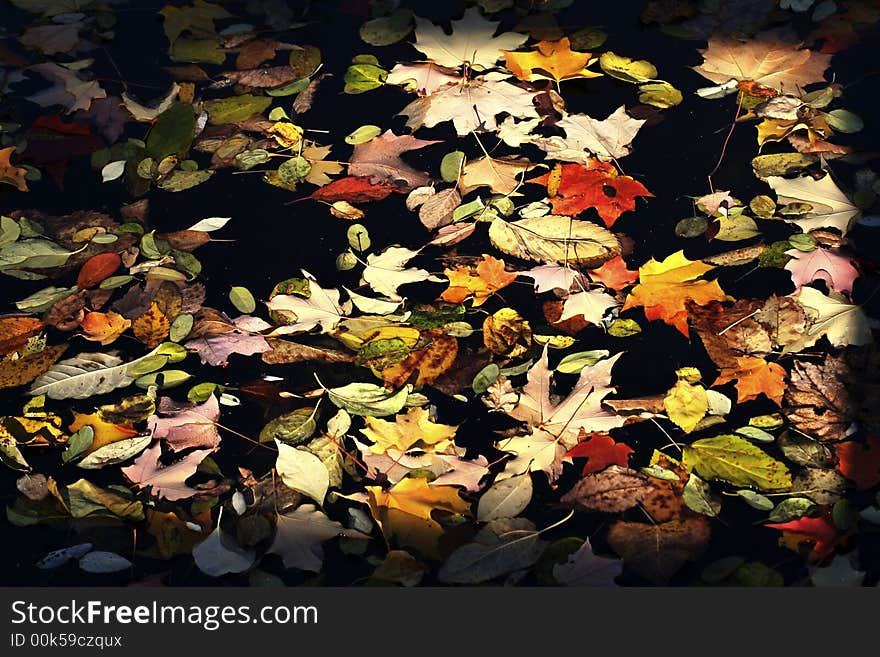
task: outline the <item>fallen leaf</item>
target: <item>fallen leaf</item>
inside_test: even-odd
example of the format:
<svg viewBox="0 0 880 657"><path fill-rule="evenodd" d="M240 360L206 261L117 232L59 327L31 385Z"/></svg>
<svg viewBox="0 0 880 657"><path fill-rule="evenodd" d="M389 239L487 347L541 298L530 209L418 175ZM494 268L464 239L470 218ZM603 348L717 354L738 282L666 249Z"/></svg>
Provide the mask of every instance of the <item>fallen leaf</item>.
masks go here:
<svg viewBox="0 0 880 657"><path fill-rule="evenodd" d="M786 388L785 379L787 374L784 368L775 363L769 363L763 359L749 356L736 358L736 363L734 367L722 369L713 386L719 385L735 380L738 393L737 403L741 403L755 399L762 393L780 406Z"/></svg>
<svg viewBox="0 0 880 657"><path fill-rule="evenodd" d="M599 120L583 114L571 114L558 121L555 125L565 131L566 138L555 136L547 137L534 137L530 141L546 152L549 159L588 164L593 156L604 161L620 159L631 153L631 143L646 121L632 118L627 114L624 106L621 106L605 119Z"/></svg>
<svg viewBox="0 0 880 657"><path fill-rule="evenodd" d="M533 50L526 52L504 51L505 64L518 79L530 81L550 79L558 82L566 79L599 77L601 73L590 71L586 68L593 58L591 53L576 52L571 49L570 40L567 36L557 41L541 41L535 44Z"/></svg>
<svg viewBox="0 0 880 657"><path fill-rule="evenodd" d="M449 286L443 293L440 298L445 301L452 303L460 303L472 296L473 301L473 307L479 307L490 297L513 282L517 276L517 272L506 272L504 261L483 253L482 259L475 267L460 265L452 269L446 268L443 273L449 280Z"/></svg>
<svg viewBox="0 0 880 657"><path fill-rule="evenodd" d="M612 549L621 556L626 566L655 585L665 585L687 562L696 560L703 555L708 545L710 537L709 523L703 516L680 521L676 520L653 525L643 523L618 521L613 524L608 534L608 542Z"/></svg>
<svg viewBox="0 0 880 657"><path fill-rule="evenodd" d="M416 407L410 409L404 414L395 416L394 422L370 417L365 418L365 427L360 430L372 443L369 450L375 454L384 454L391 448L404 452L414 448L429 452L443 452L452 442L458 427L432 422L426 409Z"/></svg>
<svg viewBox="0 0 880 657"><path fill-rule="evenodd" d="M120 468L124 475L136 486L140 488L148 488L153 496L171 501L190 498L199 491L186 485L184 481L195 473L199 465L213 450L207 449L190 452L179 460L167 466L160 461L161 453L161 445L158 441L154 446L145 450L134 462L131 466Z"/></svg>
<svg viewBox="0 0 880 657"><path fill-rule="evenodd" d="M428 140L418 139L410 135L397 136L389 129L383 133L364 143L357 144L351 157L348 170L349 176L369 177L371 182L387 181L399 186L403 191L429 184L431 179L429 175L412 167L400 158L401 153L420 149L440 142L436 140Z"/></svg>
<svg viewBox="0 0 880 657"><path fill-rule="evenodd" d="M854 281L860 274L851 264L851 258L821 247L809 252L804 252L797 249L790 249L785 253L793 258L785 265L785 269L791 272L792 280L797 290L815 280L822 280L829 284L829 287L839 292L851 294Z"/></svg>
<svg viewBox="0 0 880 657"><path fill-rule="evenodd" d="M608 513L615 513L627 510L642 502L652 490L648 478L624 466L613 464L602 471L588 474L581 479L560 499L561 503L585 512L598 511Z"/></svg>
<svg viewBox="0 0 880 657"><path fill-rule="evenodd" d="M624 443L615 442L613 438L606 434L591 433L589 437L581 441L566 453L567 457L582 458L588 458L582 471L582 475L598 472L611 465L627 468L629 455L635 451Z"/></svg>
<svg viewBox="0 0 880 657"><path fill-rule="evenodd" d="M341 523L331 520L321 511L311 504L303 504L285 515L277 515L275 535L268 552L280 555L285 568L294 568L318 573L323 566L324 556L323 543L333 538L340 536L348 538L369 539L370 536L358 531L344 528Z"/></svg>
<svg viewBox="0 0 880 657"><path fill-rule="evenodd" d="M0 183L6 183L14 186L20 191L29 191L25 177L27 173L26 169L22 167L17 167L10 162L10 158L16 151L16 147L12 146L6 148L0 149Z"/></svg>
<svg viewBox="0 0 880 657"><path fill-rule="evenodd" d="M764 491L777 491L790 489L792 485L791 475L787 467L781 462L774 459L750 442L738 436L732 435L721 435L715 437L698 440L683 448L682 464L689 469L693 469L706 479L717 479L739 486L753 486Z"/></svg>

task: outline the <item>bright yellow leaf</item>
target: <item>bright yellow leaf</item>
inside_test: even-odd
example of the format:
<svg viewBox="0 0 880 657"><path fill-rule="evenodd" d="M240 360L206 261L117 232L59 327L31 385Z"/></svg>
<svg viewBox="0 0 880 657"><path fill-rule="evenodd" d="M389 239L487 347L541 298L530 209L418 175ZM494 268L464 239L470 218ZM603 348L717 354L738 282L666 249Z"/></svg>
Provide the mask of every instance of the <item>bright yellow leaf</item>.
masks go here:
<svg viewBox="0 0 880 657"><path fill-rule="evenodd" d="M371 447L371 451L376 454L383 454L390 448L406 452L413 448L434 452L443 452L452 442L458 426L446 425L432 422L427 411L422 408L417 407L409 409L406 414L398 414L393 422L373 417L365 417L366 427L360 431L374 443Z"/></svg>
<svg viewBox="0 0 880 657"><path fill-rule="evenodd" d="M702 386L689 383L684 380L679 380L669 391L664 399L664 407L670 420L687 433L692 432L708 411L708 398L705 390Z"/></svg>

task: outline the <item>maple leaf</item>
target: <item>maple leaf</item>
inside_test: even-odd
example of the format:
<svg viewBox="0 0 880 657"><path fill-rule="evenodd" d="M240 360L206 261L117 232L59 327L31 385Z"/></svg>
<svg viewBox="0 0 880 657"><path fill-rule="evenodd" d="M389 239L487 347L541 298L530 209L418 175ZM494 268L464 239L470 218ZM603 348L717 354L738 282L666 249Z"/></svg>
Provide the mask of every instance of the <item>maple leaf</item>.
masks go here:
<svg viewBox="0 0 880 657"><path fill-rule="evenodd" d="M834 448L838 461L836 469L849 480L853 481L859 490L865 490L874 486L880 482L880 440L875 436L868 436L864 443L848 441L835 444Z"/></svg>
<svg viewBox="0 0 880 657"><path fill-rule="evenodd" d="M603 284L609 289L614 290L620 290L638 280L639 274L638 270L629 270L623 257L618 255L597 268L590 270L588 273L590 280Z"/></svg>
<svg viewBox="0 0 880 657"><path fill-rule="evenodd" d="M484 186L489 187L492 193L506 195L520 195L515 191L522 183L523 174L536 166L527 159L521 158L498 159L485 156L465 164L458 188L461 194L466 194L473 190Z"/></svg>
<svg viewBox="0 0 880 657"><path fill-rule="evenodd" d="M798 293L792 296L803 308L807 316L808 325L801 341L791 346L791 350L798 350L814 345L822 336L826 336L831 344L838 347L867 344L872 341L872 333L862 307L849 303L833 291L828 296L813 287L802 287Z"/></svg>
<svg viewBox="0 0 880 657"><path fill-rule="evenodd" d="M730 299L715 281L698 280L700 276L715 268L700 261L690 261L684 255L682 250L669 256L661 262L652 259L639 269L640 282L628 295L622 310L640 306L644 307L646 319L653 320L660 319L688 336L686 301L690 300L697 305L704 305L714 300L722 301Z"/></svg>
<svg viewBox="0 0 880 657"><path fill-rule="evenodd" d="M523 272L519 272L519 275L534 279L535 292L539 294L557 289L565 291L569 290L576 280L581 277L581 273L569 267L552 264L538 266Z"/></svg>
<svg viewBox="0 0 880 657"><path fill-rule="evenodd" d="M416 447L424 451L434 451L443 452L450 446L458 427L432 422L426 409L416 407L410 409L404 414L397 414L393 422L371 417L365 417L365 427L359 431L373 442L370 449L374 454L381 454L392 448L405 452Z"/></svg>
<svg viewBox="0 0 880 657"><path fill-rule="evenodd" d="M550 199L554 213L575 217L589 208L595 208L607 226L611 227L624 211L635 210L635 196L654 196L641 183L627 176L619 176L613 166L591 159L587 164L566 164L562 166L561 175L555 194L551 194ZM551 172L528 182L551 186Z"/></svg>
<svg viewBox="0 0 880 657"><path fill-rule="evenodd" d="M48 80L54 83L52 87L27 97L30 101L45 107L58 104L65 107L68 113L72 113L78 110L88 110L93 99L106 98L106 92L102 89L97 81L86 81L81 79L76 72L55 63L41 63L29 67L28 69L36 72Z"/></svg>
<svg viewBox="0 0 880 657"><path fill-rule="evenodd" d="M534 137L530 141L546 152L549 159L586 164L591 160L590 154L604 161L622 158L631 152L631 143L646 121L632 118L626 113L625 106L621 106L605 119L599 120L583 114L571 114L558 121L555 125L565 131L565 138L557 136L545 137Z"/></svg>
<svg viewBox="0 0 880 657"><path fill-rule="evenodd" d="M820 228L835 228L845 235L861 211L839 188L828 174L821 179L816 180L809 176L790 179L777 176L769 176L766 181L776 193L780 205L794 202L807 203L811 208L807 213L793 218L784 217L785 220L798 226L805 232Z"/></svg>
<svg viewBox="0 0 880 657"><path fill-rule="evenodd" d="M763 34L747 40L739 40L728 37L713 37L708 40L708 48L700 50L704 60L702 64L693 68L697 73L717 84L723 84L732 79L740 81L750 80L765 86L787 91L795 91L800 87L824 80L824 72L828 67L831 57L808 49L799 49L799 44L787 42L773 35Z"/></svg>
<svg viewBox="0 0 880 657"><path fill-rule="evenodd" d="M275 536L268 552L280 555L285 568L294 568L319 573L323 564L324 554L323 543L338 536L350 538L369 539L370 536L356 530L344 528L341 523L331 520L313 504L302 504L291 512L284 515L277 515Z"/></svg>
<svg viewBox="0 0 880 657"><path fill-rule="evenodd" d="M582 471L583 475L601 471L610 465L617 465L625 469L628 465L628 457L635 451L624 443L618 443L610 436L606 434L592 433L567 452L566 456L575 458L584 457L588 459Z"/></svg>
<svg viewBox="0 0 880 657"><path fill-rule="evenodd" d="M424 478L410 478L404 478L387 491L378 486L366 486L369 507L374 518L379 525L385 537L389 542L393 540L402 546L415 548L428 558L439 558L438 540L444 532L443 528L433 517L433 511L443 511L448 513L469 515L470 504L459 496L456 488L448 486L429 486Z"/></svg>
<svg viewBox="0 0 880 657"><path fill-rule="evenodd" d="M150 416L147 420L147 425L154 438L164 439L173 451L180 451L191 447L212 448L219 446L221 438L217 430L217 421L220 415L219 401L213 393L204 403L180 405L165 396L159 402L158 413Z"/></svg>
<svg viewBox="0 0 880 657"><path fill-rule="evenodd" d="M713 386L720 385L733 380L738 381L735 385L738 392L738 403L754 400L762 393L780 406L786 386L785 381L786 370L776 363L768 363L764 359L746 356L736 358L736 365L731 368L722 369Z"/></svg>
<svg viewBox="0 0 880 657"><path fill-rule="evenodd" d="M442 294L440 298L445 301L452 303L460 303L469 297L473 296L473 306L477 307L483 304L489 297L510 284L517 278L517 272L506 272L504 261L483 253L483 259L475 267L460 265L453 269L446 268L443 273L449 280L449 286Z"/></svg>
<svg viewBox="0 0 880 657"><path fill-rule="evenodd" d="M152 495L172 501L189 498L193 496L197 491L184 483L186 479L193 475L202 461L215 450L210 449L198 450L189 453L179 460L167 466L161 463L161 444L157 441L154 446L145 450L129 467L120 468L124 475L135 485L140 488L149 488Z"/></svg>
<svg viewBox="0 0 880 657"><path fill-rule="evenodd" d="M623 572L623 562L617 559L599 556L594 553L588 537L577 551L569 555L565 562L554 564L552 570L553 578L559 583L566 586L610 587L616 585L615 578Z"/></svg>
<svg viewBox="0 0 880 657"><path fill-rule="evenodd" d="M456 69L439 66L434 63L421 63L419 64L396 64L389 73L385 81L388 84L399 85L422 96L430 95L442 87L450 83L461 83L462 77Z"/></svg>
<svg viewBox="0 0 880 657"><path fill-rule="evenodd" d="M274 330L272 335L304 332L320 326L321 333L330 332L351 309L350 301L340 302L340 292L333 288L322 288L315 278L305 270L301 270L304 276L309 282L310 295L306 298L300 296L282 294L276 295L265 303L268 308L279 313L289 323Z"/></svg>
<svg viewBox="0 0 880 657"><path fill-rule="evenodd" d="M260 320L254 323L255 318L245 315L234 319L232 325L226 324L221 325L222 331L212 334L206 334L183 344L187 349L198 353L202 363L214 366L225 366L231 354L247 355L261 354L269 351L271 347L268 341L256 331L268 329L270 325ZM284 332L285 327L281 327L277 332Z"/></svg>
<svg viewBox="0 0 880 657"><path fill-rule="evenodd" d="M499 24L485 19L476 6L466 10L462 18L451 22L452 28L452 36L445 34L442 28L421 17L415 16L415 32L416 40L413 47L437 64L448 67L457 67L464 65L477 70L492 68L502 56L505 50L515 50L527 40L527 35L506 32L494 37Z"/></svg>
<svg viewBox="0 0 880 657"><path fill-rule="evenodd" d="M797 552L801 543L807 542L811 544L811 560L818 560L830 555L834 550L836 545L847 535L838 529L827 513L816 517L805 516L796 520L783 523L768 523L763 526L779 530L784 534L779 543Z"/></svg>
<svg viewBox="0 0 880 657"><path fill-rule="evenodd" d="M619 306L619 302L613 297L604 292L597 290L587 290L569 295L563 304L562 313L556 322L562 322L575 317L582 317L587 322L593 324L599 324L608 309Z"/></svg>
<svg viewBox="0 0 880 657"><path fill-rule="evenodd" d="M363 282L370 286L374 291L396 301L402 300L397 291L398 287L405 284L424 281L443 282L441 279L420 268L404 268L405 264L420 252L401 247L392 247L386 249L380 254L373 253L367 256L367 265L362 274Z"/></svg>
<svg viewBox="0 0 880 657"><path fill-rule="evenodd" d="M369 470L373 478L386 480L392 485L402 480L414 471L430 471L437 477L430 482L431 486L446 486L459 485L472 492L480 490L479 481L489 472L488 467L489 463L483 455L471 460L467 460L456 454L431 452L421 453L409 453L389 447L384 453L377 454L372 451L371 446L359 442L355 439L362 460Z"/></svg>
<svg viewBox="0 0 880 657"><path fill-rule="evenodd" d="M541 41L535 44L534 49L528 52L518 52L504 51L505 64L518 79L530 81L549 79L559 81L581 77L586 78L598 77L603 74L587 70L586 68L590 62L595 60L591 53L572 51L569 37L564 37L556 41Z"/></svg>
<svg viewBox="0 0 880 657"><path fill-rule="evenodd" d="M11 156L15 153L16 147L12 146L6 148L0 149L0 183L6 183L14 186L20 191L29 191L25 177L27 172L26 168L14 166L10 161Z"/></svg>
<svg viewBox="0 0 880 657"><path fill-rule="evenodd" d="M817 248L809 252L804 252L797 249L790 249L785 253L793 258L785 264L785 269L791 272L793 282L797 289L819 279L826 281L830 287L840 292L851 294L854 281L860 274L852 265L850 258L823 248Z"/></svg>
<svg viewBox="0 0 880 657"><path fill-rule="evenodd" d="M400 157L400 153L420 149L440 142L436 140L422 140L409 135L397 136L390 130L386 130L383 134L364 143L357 144L351 157L348 172L351 176L370 177L371 182L386 180L405 188L413 188L428 185L431 179L429 175L405 163Z"/></svg>
<svg viewBox="0 0 880 657"><path fill-rule="evenodd" d="M548 349L545 345L541 359L528 371L526 384L516 406L508 415L531 425L531 434L502 441L498 445L498 449L516 453L516 457L508 461L503 475L510 476L530 470L544 470L554 481L561 471L561 457L576 444L581 432L603 432L621 426L626 419L602 408L601 401L614 390L610 385L611 371L620 354L583 368L569 396L555 404L550 395L552 375L548 365Z"/></svg>
<svg viewBox="0 0 880 657"><path fill-rule="evenodd" d="M518 118L540 118L532 101L536 94L504 81L505 75L498 73L490 73L477 78L448 84L427 96L418 98L407 105L399 113L408 117L406 125L414 130L423 127L432 127L444 121L452 121L458 136L464 136L474 131L495 131L498 127L496 116L503 112Z"/></svg>

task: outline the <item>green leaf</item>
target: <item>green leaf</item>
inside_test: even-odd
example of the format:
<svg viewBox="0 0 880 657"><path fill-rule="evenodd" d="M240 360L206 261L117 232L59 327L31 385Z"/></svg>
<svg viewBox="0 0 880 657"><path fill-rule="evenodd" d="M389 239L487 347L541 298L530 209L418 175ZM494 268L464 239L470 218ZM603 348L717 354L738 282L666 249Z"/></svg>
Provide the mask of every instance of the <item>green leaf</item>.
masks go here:
<svg viewBox="0 0 880 657"><path fill-rule="evenodd" d="M713 517L717 516L720 511L721 506L719 502L713 499L711 490L708 484L692 473L683 489L682 494L683 500L688 507L695 512L708 516Z"/></svg>
<svg viewBox="0 0 880 657"><path fill-rule="evenodd" d="M458 181L462 166L466 158L464 152L457 150L446 154L441 160L440 169L441 176L444 181L449 183L453 183Z"/></svg>
<svg viewBox="0 0 880 657"><path fill-rule="evenodd" d="M252 294L247 288L240 286L233 286L229 293L229 298L234 307L241 313L247 314L255 311L256 307L256 302Z"/></svg>
<svg viewBox="0 0 880 657"><path fill-rule="evenodd" d="M180 370L166 370L164 371L147 374L137 379L134 384L143 389L147 389L154 385L162 390L175 387L184 383L193 377L184 371Z"/></svg>
<svg viewBox="0 0 880 657"><path fill-rule="evenodd" d="M183 157L188 153L194 137L196 122L196 118L192 106L179 102L175 102L158 116L146 139L146 151L157 161L169 156Z"/></svg>
<svg viewBox="0 0 880 657"><path fill-rule="evenodd" d="M641 327L637 322L631 319L619 318L612 322L608 329L608 334L618 338L629 337L637 334L641 332Z"/></svg>
<svg viewBox="0 0 880 657"><path fill-rule="evenodd" d="M175 170L166 177L157 183L157 187L165 191L174 192L178 192L186 190L196 186L208 180L214 175L215 171L207 170L191 171Z"/></svg>
<svg viewBox="0 0 880 657"><path fill-rule="evenodd" d="M774 503L767 497L749 489L741 489L736 491L737 495L744 499L750 506L759 510L768 511L774 508Z"/></svg>
<svg viewBox="0 0 880 657"><path fill-rule="evenodd" d="M802 517L808 513L814 508L815 504L812 500L804 497L795 497L782 500L770 513L767 521L774 522L784 522Z"/></svg>
<svg viewBox="0 0 880 657"><path fill-rule="evenodd" d="M743 426L735 430L735 433L744 437L754 442L771 443L775 441L775 437L771 434L755 426Z"/></svg>
<svg viewBox="0 0 880 657"><path fill-rule="evenodd" d="M756 176L763 178L770 176L779 176L792 174L808 167L818 161L818 157L810 154L792 153L780 153L776 154L759 155L752 160L752 166Z"/></svg>
<svg viewBox="0 0 880 657"><path fill-rule="evenodd" d="M639 87L639 95L638 99L642 103L663 109L672 107L681 103L683 99L682 93L668 82L662 81L642 83Z"/></svg>
<svg viewBox="0 0 880 657"><path fill-rule="evenodd" d="M290 445L298 445L307 441L315 432L317 428L315 417L315 407L305 407L275 418L265 425L259 435L260 442L271 442L278 440Z"/></svg>
<svg viewBox="0 0 880 657"><path fill-rule="evenodd" d="M175 342L179 342L184 339L185 339L192 329L194 322L194 318L192 314L186 313L182 313L175 318L170 327L169 339Z"/></svg>
<svg viewBox="0 0 880 657"><path fill-rule="evenodd" d="M286 160L280 165L277 171L279 177L282 183L289 186L294 185L304 179L311 172L311 163L305 158L301 156L297 156Z"/></svg>
<svg viewBox="0 0 880 657"><path fill-rule="evenodd" d="M351 225L347 230L346 234L348 242L352 249L362 252L370 248L371 244L369 234L366 228L361 224L356 223Z"/></svg>
<svg viewBox="0 0 880 657"><path fill-rule="evenodd" d="M381 134L382 129L375 125L370 124L361 126L345 137L345 142L349 144L354 145L365 143L371 140Z"/></svg>
<svg viewBox="0 0 880 657"><path fill-rule="evenodd" d="M578 373L585 367L595 365L598 361L608 357L611 353L607 350L598 349L600 350L591 350L574 353L564 357L556 367L556 371L566 374L574 374Z"/></svg>
<svg viewBox="0 0 880 657"><path fill-rule="evenodd" d="M360 37L370 45L379 46L391 45L403 39L413 30L413 10L401 8L386 16L370 20L363 24L359 31Z"/></svg>
<svg viewBox="0 0 880 657"><path fill-rule="evenodd" d="M75 286L68 288L59 288L54 286L50 286L32 294L21 300L14 303L19 311L34 313L40 313L45 311L52 307L55 303L75 293L79 289Z"/></svg>
<svg viewBox="0 0 880 657"><path fill-rule="evenodd" d="M809 234L803 233L797 233L792 235L788 239L788 243L794 248L803 252L811 252L815 250L818 244L816 238Z"/></svg>
<svg viewBox="0 0 880 657"><path fill-rule="evenodd" d="M471 385L473 391L477 394L483 394L493 384L500 374L500 369L498 365L494 363L490 363L481 369L475 376Z"/></svg>
<svg viewBox="0 0 880 657"><path fill-rule="evenodd" d="M208 101L204 104L209 116L209 124L218 125L243 121L256 114L261 113L271 105L272 101L270 97L248 94Z"/></svg>
<svg viewBox="0 0 880 657"><path fill-rule="evenodd" d="M221 64L225 61L226 54L221 48L217 39L198 39L187 37L182 37L175 40L169 52L170 58L176 62Z"/></svg>
<svg viewBox="0 0 880 657"><path fill-rule="evenodd" d="M683 448L682 463L686 468L696 470L703 478L721 480L737 486L752 486L769 491L787 490L792 486L791 474L784 464L774 459L745 439L734 435L722 435L699 440Z"/></svg>
<svg viewBox="0 0 880 657"><path fill-rule="evenodd" d="M264 149L254 149L245 151L236 155L234 162L235 166L240 170L248 170L258 165L268 162L270 158L269 152Z"/></svg>
<svg viewBox="0 0 880 657"><path fill-rule="evenodd" d="M187 399L192 402L201 403L207 401L219 386L217 384L209 382L204 382L194 386L187 392Z"/></svg>
<svg viewBox="0 0 880 657"><path fill-rule="evenodd" d="M80 455L90 447L94 438L94 430L90 425L86 425L70 436L65 449L61 455L62 461L66 463Z"/></svg>
<svg viewBox="0 0 880 657"><path fill-rule="evenodd" d="M364 416L381 417L395 414L402 409L406 401L410 386L405 386L396 392L390 392L383 387L367 383L354 383L344 386L327 390L330 401L335 405L351 414Z"/></svg>
<svg viewBox="0 0 880 657"><path fill-rule="evenodd" d="M349 94L359 94L382 86L387 78L388 72L380 67L372 64L359 63L349 66L343 78L345 84L343 91Z"/></svg>
<svg viewBox="0 0 880 657"><path fill-rule="evenodd" d="M635 83L641 83L656 79L658 74L656 67L648 61L642 60L632 60L631 58L618 55L610 51L602 54L599 59L600 66L604 72L611 76L626 82Z"/></svg>
<svg viewBox="0 0 880 657"><path fill-rule="evenodd" d="M266 90L266 95L273 97L284 97L293 95L301 92L308 88L310 81L306 76L292 81L275 88Z"/></svg>
<svg viewBox="0 0 880 657"><path fill-rule="evenodd" d="M865 126L861 118L855 114L845 109L835 109L825 114L825 120L831 128L839 132L848 133L853 133L861 131Z"/></svg>

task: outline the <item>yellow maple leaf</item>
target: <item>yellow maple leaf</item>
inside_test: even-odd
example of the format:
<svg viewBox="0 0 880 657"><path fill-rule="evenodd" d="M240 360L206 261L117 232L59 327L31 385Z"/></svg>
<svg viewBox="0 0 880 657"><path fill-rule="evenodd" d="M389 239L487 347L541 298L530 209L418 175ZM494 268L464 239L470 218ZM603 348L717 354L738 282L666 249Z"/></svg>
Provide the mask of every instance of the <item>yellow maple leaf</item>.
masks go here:
<svg viewBox="0 0 880 657"><path fill-rule="evenodd" d="M705 305L714 300L723 301L732 299L724 292L716 281L699 280L700 276L715 268L700 261L690 261L683 255L683 251L678 251L661 262L652 259L639 269L639 283L629 294L622 310L642 306L648 320L660 319L682 332L685 336L689 336L687 321L686 301L690 300L699 305Z"/></svg>
<svg viewBox="0 0 880 657"><path fill-rule="evenodd" d="M94 433L92 444L84 454L89 454L106 445L137 435L137 431L124 425L118 425L102 420L97 412L90 414L84 414L73 411L74 421L67 427L72 434L87 426L91 426Z"/></svg>
<svg viewBox="0 0 880 657"><path fill-rule="evenodd" d="M736 358L736 367L722 369L713 386L720 385L735 380L738 393L738 403L756 399L762 393L777 404L781 405L786 386L785 382L786 370L776 363L769 363L762 358L744 356Z"/></svg>
<svg viewBox="0 0 880 657"><path fill-rule="evenodd" d="M405 414L398 414L393 422L371 417L365 417L366 426L360 431L374 443L371 447L371 451L376 454L383 454L390 448L406 452L415 447L428 451L442 452L450 445L458 427L432 422L427 411L419 407L410 408Z"/></svg>
<svg viewBox="0 0 880 657"><path fill-rule="evenodd" d="M569 37L564 37L557 41L542 41L534 45L536 49L528 52L519 52L503 51L507 68L518 78L522 80L532 81L544 79L551 79L557 82L578 77L587 78L600 77L601 73L591 71L586 68L594 59L591 53L571 51Z"/></svg>
<svg viewBox="0 0 880 657"><path fill-rule="evenodd" d="M506 272L504 260L483 254L483 260L475 267L460 265L453 269L445 268L444 273L449 280L450 286L442 294L440 298L445 301L452 303L460 303L469 297L473 296L473 306L477 307L481 305L491 296L514 281L518 275L514 272Z"/></svg>
<svg viewBox="0 0 880 657"><path fill-rule="evenodd" d="M451 486L430 486L424 478L404 478L387 491L378 486L367 486L368 502L372 514L388 542L395 541L401 547L411 547L417 549L425 556L431 558L439 558L438 540L443 533L443 528L433 517L433 511L443 511L453 514L469 514L470 504L459 496L456 488Z"/></svg>

